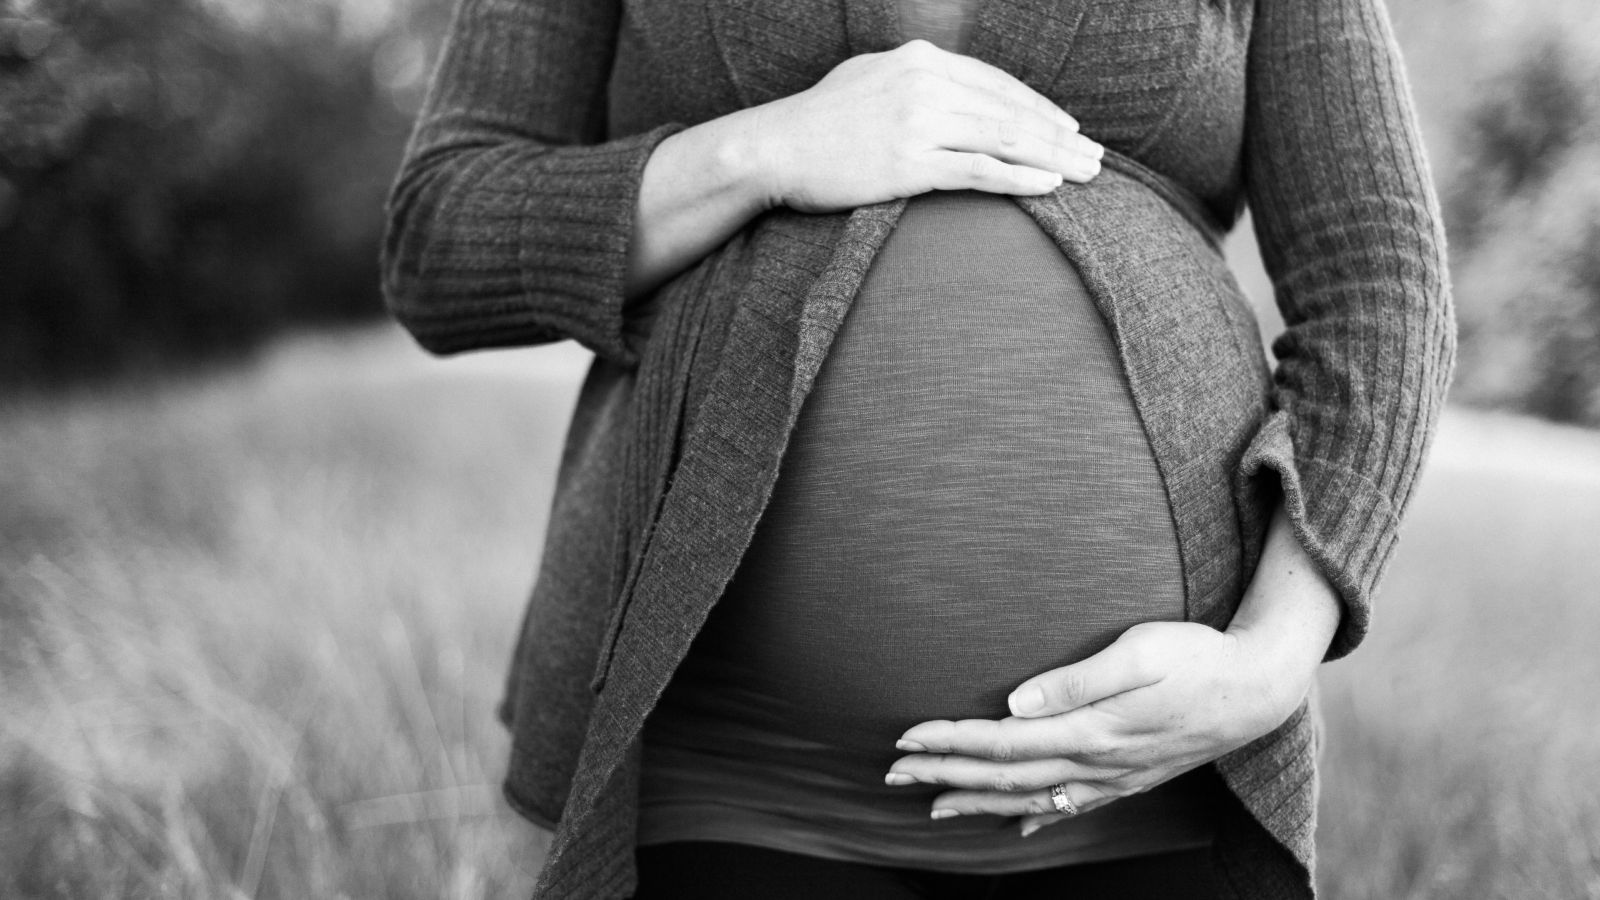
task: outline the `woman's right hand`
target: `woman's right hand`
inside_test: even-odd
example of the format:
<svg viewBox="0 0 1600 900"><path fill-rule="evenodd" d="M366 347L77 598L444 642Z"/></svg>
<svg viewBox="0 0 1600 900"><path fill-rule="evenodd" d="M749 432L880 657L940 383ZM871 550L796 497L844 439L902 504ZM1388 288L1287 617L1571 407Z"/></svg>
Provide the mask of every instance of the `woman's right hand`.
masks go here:
<svg viewBox="0 0 1600 900"><path fill-rule="evenodd" d="M918 40L889 51L850 57L806 91L703 122L663 139L642 172L623 295L638 298L714 250L751 219L778 205L805 212L836 212L938 189L972 189L1012 195L1039 195L1057 188L1063 178L1082 183L1097 175L1102 147L1079 134L1076 120L1003 70Z"/></svg>
<svg viewBox="0 0 1600 900"><path fill-rule="evenodd" d="M859 55L843 61L810 89L752 109L749 123L768 203L806 212L833 212L934 190L969 189L1016 195L1046 194L1065 180L1085 183L1099 172L1103 147L1079 133L1076 119L1005 71L973 58L945 51L926 41L915 40L887 52Z"/></svg>

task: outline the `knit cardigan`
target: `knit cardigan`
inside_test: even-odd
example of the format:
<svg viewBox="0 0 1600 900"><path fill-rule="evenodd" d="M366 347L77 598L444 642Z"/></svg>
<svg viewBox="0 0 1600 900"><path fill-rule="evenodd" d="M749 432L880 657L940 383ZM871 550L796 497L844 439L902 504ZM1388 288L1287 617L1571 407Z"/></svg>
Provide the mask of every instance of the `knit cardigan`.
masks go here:
<svg viewBox="0 0 1600 900"><path fill-rule="evenodd" d="M867 268L906 205L903 199L827 216L772 209L638 305L624 302L623 285L641 170L654 147L675 130L807 89L842 59L899 44L893 0L462 0L390 200L383 275L390 308L425 348L441 353L575 338L596 352L567 435L544 553L499 712L514 736L505 794L515 809L557 831L535 893L548 898L622 898L633 892L640 727L738 563L770 494L795 417ZM982 0L968 53L1008 71L1073 114L1108 149L1106 169L1093 182L1018 201L1078 268L1112 332L1166 490L1181 553L1187 619L1225 628L1254 569L1271 509L1283 505L1299 540L1342 596L1343 616L1329 658L1350 652L1368 628L1370 606L1436 421L1455 353L1440 220L1400 63L1381 0ZM1214 762L1231 792L1211 857L1228 897L1268 898L1313 896L1317 716L1304 704L1279 729ZM1253 316L1217 247L1247 201L1287 327L1267 365Z"/></svg>

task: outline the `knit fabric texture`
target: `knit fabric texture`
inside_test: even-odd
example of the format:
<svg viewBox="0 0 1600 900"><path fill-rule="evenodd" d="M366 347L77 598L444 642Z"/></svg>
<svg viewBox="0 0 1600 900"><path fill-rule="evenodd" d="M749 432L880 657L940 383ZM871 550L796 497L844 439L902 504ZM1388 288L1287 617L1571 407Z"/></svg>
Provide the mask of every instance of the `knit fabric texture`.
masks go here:
<svg viewBox="0 0 1600 900"><path fill-rule="evenodd" d="M641 725L737 566L772 489L791 428L857 287L906 204L897 200L831 216L769 211L641 304L624 303L622 288L641 172L656 144L683 127L805 90L844 58L897 45L895 0L706 0L671 4L596 0L462 0L390 200L383 275L390 308L425 347L439 353L576 338L597 353L568 433L544 553L500 712L514 735L505 794L520 812L557 829L535 896L615 899L632 893ZM1330 659L1359 644L1441 406L1455 351L1441 224L1400 63L1381 0L982 0L968 53L1008 71L1071 112L1108 148L1106 170L1092 182L1017 201L1074 263L1111 330L1168 496L1184 569L1186 618L1225 628L1256 563L1270 510L1282 503L1299 539L1341 594L1345 610ZM1215 762L1233 798L1212 854L1225 893L1248 899L1313 895L1316 715L1304 706L1276 731ZM1287 326L1269 369L1253 318L1217 247L1247 201Z"/></svg>

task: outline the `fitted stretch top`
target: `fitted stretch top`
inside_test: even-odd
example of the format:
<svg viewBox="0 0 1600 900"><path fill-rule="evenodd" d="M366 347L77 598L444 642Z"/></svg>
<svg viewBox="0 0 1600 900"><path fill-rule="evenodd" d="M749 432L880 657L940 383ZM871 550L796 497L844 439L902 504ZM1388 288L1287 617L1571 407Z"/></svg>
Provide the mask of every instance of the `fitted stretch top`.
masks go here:
<svg viewBox="0 0 1600 900"><path fill-rule="evenodd" d="M1021 839L1016 820L987 815L930 821L931 786L887 787L883 781L904 729L930 719L1006 716L1008 692L1029 677L1096 653L1136 622L1184 618L1183 577L1164 489L1107 327L1070 262L1022 209L1007 197L970 192L934 192L913 199L869 270L801 412L770 501L741 565L646 724L639 841L722 840L868 863L973 872L1007 872L1195 847L1211 840L1217 785L1203 770ZM972 3L901 2L902 30L952 49L964 46Z"/></svg>

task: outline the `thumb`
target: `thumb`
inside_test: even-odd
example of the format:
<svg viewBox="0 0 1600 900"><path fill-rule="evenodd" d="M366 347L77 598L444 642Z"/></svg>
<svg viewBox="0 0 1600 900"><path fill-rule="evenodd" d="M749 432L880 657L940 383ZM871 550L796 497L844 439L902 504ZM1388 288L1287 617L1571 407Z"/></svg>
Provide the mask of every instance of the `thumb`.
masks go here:
<svg viewBox="0 0 1600 900"><path fill-rule="evenodd" d="M1144 636L1148 633L1135 627L1105 649L1077 663L1045 672L1022 683L1007 697L1010 710L1015 717L1035 718L1067 712L1124 692L1147 686L1161 680L1159 668L1148 661L1154 657Z"/></svg>

